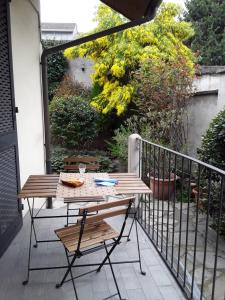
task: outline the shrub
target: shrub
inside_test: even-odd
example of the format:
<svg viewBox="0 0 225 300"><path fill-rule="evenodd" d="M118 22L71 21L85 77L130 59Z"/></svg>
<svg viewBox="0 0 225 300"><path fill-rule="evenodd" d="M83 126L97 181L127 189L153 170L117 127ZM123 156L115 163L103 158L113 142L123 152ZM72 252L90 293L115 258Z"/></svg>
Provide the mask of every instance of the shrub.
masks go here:
<svg viewBox="0 0 225 300"><path fill-rule="evenodd" d="M151 128L144 118L141 118L135 115L126 120L124 124L122 124L119 128L114 131L114 135L112 138L112 142L108 143L111 154L119 159L125 164L127 164L128 156L128 139L130 135L135 133L140 134L143 138L147 139L151 139L152 135L152 130Z"/></svg>
<svg viewBox="0 0 225 300"><path fill-rule="evenodd" d="M83 98L77 96L75 97L70 96L66 97L54 97L50 105L50 121L52 138L53 143L60 145L69 149L75 149L73 148L81 149L88 148L92 144L93 140L97 137L99 130L97 123L98 114L96 110L90 106L88 101Z"/></svg>
<svg viewBox="0 0 225 300"><path fill-rule="evenodd" d="M78 156L78 155L85 156L85 155L90 156L94 156L98 158L99 164L100 165L99 172L114 172L118 171L118 161L112 158L108 152L104 151L93 150L91 151L86 150L79 151L75 150L75 151L60 147L54 147L51 155L51 159L52 171L58 173L59 173L64 170L64 165L63 161L65 157L73 155Z"/></svg>
<svg viewBox="0 0 225 300"><path fill-rule="evenodd" d="M63 79L59 85L55 93L55 95L58 97L71 96L79 96L87 98L91 98L90 97L91 92L90 89L85 86L77 81L72 80L71 76L65 75Z"/></svg>
<svg viewBox="0 0 225 300"><path fill-rule="evenodd" d="M208 129L204 135L203 136L201 146L198 150L198 154L200 159L221 169L225 170L225 150L224 152L225 146L225 110L223 110L214 118L210 124Z"/></svg>
<svg viewBox="0 0 225 300"><path fill-rule="evenodd" d="M111 152L112 155L123 161L126 163L128 158L128 137L133 133L130 128L127 128L123 125L121 125L120 128L116 129L114 133L115 133L114 137L112 138L112 142L109 143L109 148Z"/></svg>
<svg viewBox="0 0 225 300"><path fill-rule="evenodd" d="M213 119L208 128L205 134L203 135L201 147L198 150L198 154L200 159L207 163L219 168L225 171L225 155L224 151L225 147L225 109L224 111L219 112L217 116ZM222 211L221 216L220 213L220 206L221 186L221 182L222 178L216 172L212 172L211 177L211 187L210 202L204 200L204 206L205 210L209 210L210 214L212 218L212 222L211 226L217 230L218 228L218 222L219 216L220 218L220 234L225 235L225 188L223 188ZM203 183L207 187L208 182L209 178L207 169L202 173L205 179Z"/></svg>
<svg viewBox="0 0 225 300"><path fill-rule="evenodd" d="M63 161L65 157L70 156L74 153L72 151L65 148L62 148L58 146L55 147L54 146L51 155L51 162L52 172L55 173L59 173L63 171L64 169L64 163Z"/></svg>

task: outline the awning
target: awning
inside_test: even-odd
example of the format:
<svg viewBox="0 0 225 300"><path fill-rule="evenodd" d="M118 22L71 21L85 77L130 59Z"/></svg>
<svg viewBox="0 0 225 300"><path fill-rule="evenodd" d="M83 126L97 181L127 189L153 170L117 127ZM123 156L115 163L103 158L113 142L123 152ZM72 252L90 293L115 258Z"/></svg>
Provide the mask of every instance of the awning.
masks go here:
<svg viewBox="0 0 225 300"><path fill-rule="evenodd" d="M126 17L131 20L135 20L140 18L143 17L153 17L155 14L157 7L161 4L162 0L100 0L104 3L109 6L116 11L120 13Z"/></svg>

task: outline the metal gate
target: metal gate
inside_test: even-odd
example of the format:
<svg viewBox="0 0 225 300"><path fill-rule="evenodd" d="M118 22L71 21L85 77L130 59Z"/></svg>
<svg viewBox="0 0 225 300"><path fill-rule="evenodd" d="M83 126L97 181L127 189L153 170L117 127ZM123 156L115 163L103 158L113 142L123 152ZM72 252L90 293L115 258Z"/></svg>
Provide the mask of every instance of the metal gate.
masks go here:
<svg viewBox="0 0 225 300"><path fill-rule="evenodd" d="M16 112L14 99L13 78L12 67L11 50L10 29L9 4L7 0L0 0L0 256L1 256L21 227L22 223L21 204L17 197L17 195L20 183L19 178L18 151L17 140L16 119L15 114Z"/></svg>

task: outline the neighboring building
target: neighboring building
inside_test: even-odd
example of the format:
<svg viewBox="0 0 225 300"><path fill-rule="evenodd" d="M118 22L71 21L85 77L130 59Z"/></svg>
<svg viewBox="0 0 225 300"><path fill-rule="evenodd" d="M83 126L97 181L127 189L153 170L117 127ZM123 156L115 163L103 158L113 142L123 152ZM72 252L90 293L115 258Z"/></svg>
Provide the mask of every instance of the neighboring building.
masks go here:
<svg viewBox="0 0 225 300"><path fill-rule="evenodd" d="M75 39L78 34L77 27L76 23L42 23L41 26L41 35L43 40L52 40L63 41L67 41Z"/></svg>
<svg viewBox="0 0 225 300"><path fill-rule="evenodd" d="M76 23L41 23L41 36L43 40L47 40L66 41L72 40L77 38L78 34L77 27ZM88 87L90 87L92 83L90 74L93 73L93 68L94 62L88 59L82 58L78 58L73 60L68 60L68 74L73 80L83 84Z"/></svg>
<svg viewBox="0 0 225 300"><path fill-rule="evenodd" d="M199 147L201 143L201 138L203 134L204 134L213 118L217 115L218 112L225 108L225 67L221 66L202 66L201 70L201 74L195 79L194 83L195 95L191 100L188 109L188 139L187 143L188 147L188 154L192 156L196 156L197 147Z"/></svg>

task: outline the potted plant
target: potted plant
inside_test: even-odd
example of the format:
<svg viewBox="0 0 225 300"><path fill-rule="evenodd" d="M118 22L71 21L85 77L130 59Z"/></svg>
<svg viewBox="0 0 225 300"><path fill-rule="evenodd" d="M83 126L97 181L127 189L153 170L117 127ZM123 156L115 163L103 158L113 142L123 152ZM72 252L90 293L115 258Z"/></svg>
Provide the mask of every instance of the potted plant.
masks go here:
<svg viewBox="0 0 225 300"><path fill-rule="evenodd" d="M154 198L156 198L162 200L169 200L173 195L175 191L176 181L178 178L179 177L172 173L171 173L169 179L169 175L167 178L161 178L150 176L150 187L153 193Z"/></svg>
<svg viewBox="0 0 225 300"><path fill-rule="evenodd" d="M154 198L156 198L162 200L167 200L171 199L174 194L176 186L176 182L179 178L174 172L172 166L173 168L173 160L169 157L168 153L163 152L165 153L163 153L159 155L154 155L151 159L151 167L149 176L150 182L150 187L153 193Z"/></svg>
<svg viewBox="0 0 225 300"><path fill-rule="evenodd" d="M191 183L191 196L192 200L196 203L197 206L198 204L198 208L202 210L204 209L204 205L205 201L204 199L206 199L206 188L202 187L197 187L196 183Z"/></svg>

